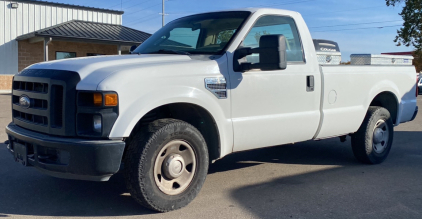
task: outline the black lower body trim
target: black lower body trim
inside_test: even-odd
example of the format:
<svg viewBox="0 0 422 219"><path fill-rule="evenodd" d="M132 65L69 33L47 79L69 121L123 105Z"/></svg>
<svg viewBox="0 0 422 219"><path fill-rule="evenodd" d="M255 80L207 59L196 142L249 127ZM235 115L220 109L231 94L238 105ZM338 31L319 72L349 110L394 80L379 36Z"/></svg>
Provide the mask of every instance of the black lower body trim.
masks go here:
<svg viewBox="0 0 422 219"><path fill-rule="evenodd" d="M418 113L418 107L417 105L414 113L414 114L411 119L410 121L413 121L416 117Z"/></svg>
<svg viewBox="0 0 422 219"><path fill-rule="evenodd" d="M20 162L27 166L34 166L42 172L55 177L73 179L99 181L106 181L119 170L125 146L124 142L120 140L92 140L69 138L55 137L38 133L24 129L11 122L6 128L9 139L8 150L14 154L15 160Z"/></svg>

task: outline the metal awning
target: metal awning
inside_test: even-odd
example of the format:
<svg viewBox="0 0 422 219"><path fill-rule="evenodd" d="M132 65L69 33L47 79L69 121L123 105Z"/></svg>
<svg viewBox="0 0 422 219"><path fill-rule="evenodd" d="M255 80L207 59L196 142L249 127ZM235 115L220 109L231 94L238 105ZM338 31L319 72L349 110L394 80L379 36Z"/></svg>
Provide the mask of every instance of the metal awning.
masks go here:
<svg viewBox="0 0 422 219"><path fill-rule="evenodd" d="M16 38L17 41L27 40L31 43L44 41L44 60L48 62L48 45L52 40L57 41L67 41L84 42L104 44L111 44L118 45L118 54L121 54L121 46L128 46L141 44L152 35L147 33L120 25L75 20L67 22L29 33Z"/></svg>
<svg viewBox="0 0 422 219"><path fill-rule="evenodd" d="M50 38L54 40L65 40L85 42L91 42L121 45L127 45L140 44L152 35L148 33L119 25L91 22L85 21L73 20L67 22L19 36L16 39L17 41L29 39L34 42L37 41L42 41L43 38ZM39 40L33 38L42 38Z"/></svg>

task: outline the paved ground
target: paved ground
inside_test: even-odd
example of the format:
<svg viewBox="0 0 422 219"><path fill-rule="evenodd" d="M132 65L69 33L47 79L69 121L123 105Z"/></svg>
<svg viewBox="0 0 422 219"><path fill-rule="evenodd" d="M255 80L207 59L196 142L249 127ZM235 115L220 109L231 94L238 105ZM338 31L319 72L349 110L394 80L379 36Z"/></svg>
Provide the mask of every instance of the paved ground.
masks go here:
<svg viewBox="0 0 422 219"><path fill-rule="evenodd" d="M130 218L395 218L422 218L422 114L414 121L396 127L393 148L388 159L383 164L370 166L358 163L354 158L350 146L350 139L345 143L341 143L336 139L302 143L233 154L211 165L205 185L197 198L187 208L164 214L158 214L140 207L133 201L125 188L122 177L119 173L108 182L92 182L57 179L41 174L32 168L26 168L15 162L7 151L4 144L0 144L0 217L33 218L61 217ZM0 143L7 139L2 128L10 121L10 95L0 95Z"/></svg>

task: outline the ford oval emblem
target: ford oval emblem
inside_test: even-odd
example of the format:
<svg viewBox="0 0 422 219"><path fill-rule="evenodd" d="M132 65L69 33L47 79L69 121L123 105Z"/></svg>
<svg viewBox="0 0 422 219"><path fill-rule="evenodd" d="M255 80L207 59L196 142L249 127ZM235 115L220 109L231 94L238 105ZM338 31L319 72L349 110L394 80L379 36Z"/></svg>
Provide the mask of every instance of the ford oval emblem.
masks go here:
<svg viewBox="0 0 422 219"><path fill-rule="evenodd" d="M26 96L22 95L19 99L19 105L24 108L29 108L30 106L30 98Z"/></svg>

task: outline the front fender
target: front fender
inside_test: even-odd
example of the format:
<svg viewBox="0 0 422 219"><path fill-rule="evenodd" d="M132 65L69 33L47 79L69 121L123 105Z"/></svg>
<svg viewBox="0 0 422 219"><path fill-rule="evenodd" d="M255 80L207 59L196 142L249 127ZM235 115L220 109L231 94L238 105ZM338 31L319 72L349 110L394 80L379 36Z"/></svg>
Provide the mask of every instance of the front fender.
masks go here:
<svg viewBox="0 0 422 219"><path fill-rule="evenodd" d="M121 103L123 103L119 109L119 116L112 129L110 134L110 138L128 137L137 123L145 114L158 107L169 104L176 103L188 103L200 106L208 111L214 119L217 125L220 137L221 152L221 156L224 156L232 151L233 137L233 133L231 121L229 115L230 104L229 99L217 99L211 92L193 87L183 86L171 86L164 89L160 87L149 91L133 99L134 95L118 93L121 98ZM126 98L130 96L130 100Z"/></svg>

